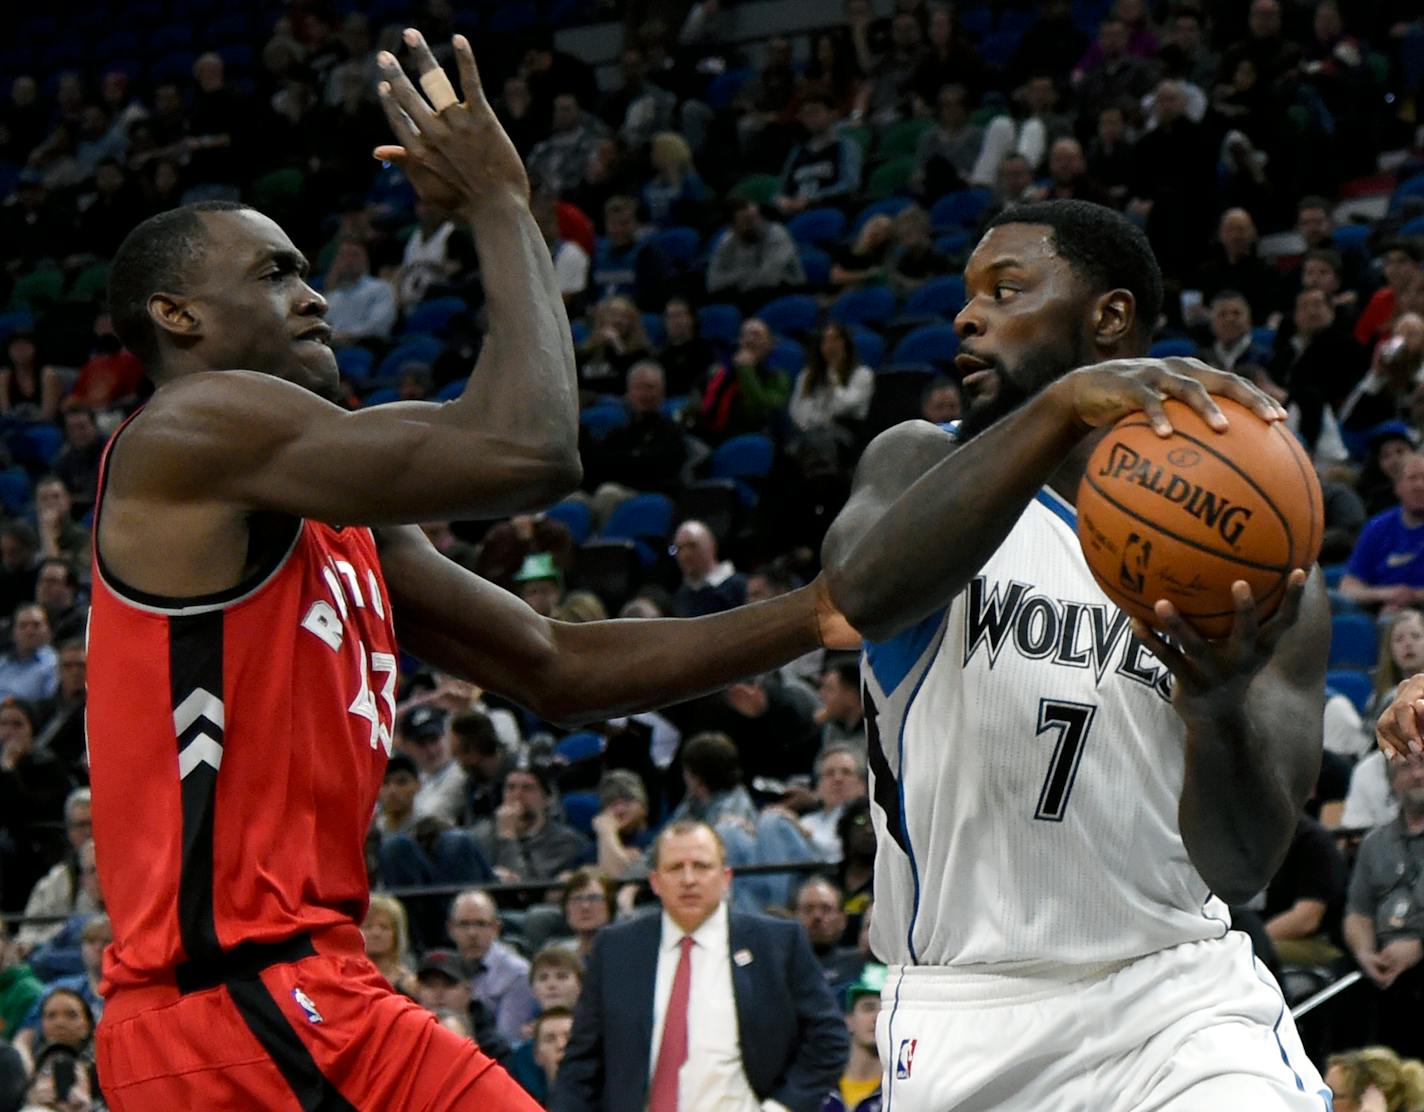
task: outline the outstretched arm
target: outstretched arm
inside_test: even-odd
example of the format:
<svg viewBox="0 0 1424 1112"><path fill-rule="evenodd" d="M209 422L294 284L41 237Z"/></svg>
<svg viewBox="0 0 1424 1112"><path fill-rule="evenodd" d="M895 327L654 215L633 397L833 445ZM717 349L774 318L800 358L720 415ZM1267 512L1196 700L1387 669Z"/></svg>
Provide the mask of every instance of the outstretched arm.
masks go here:
<svg viewBox="0 0 1424 1112"><path fill-rule="evenodd" d="M458 214L474 230L491 327L464 393L448 403L402 403L351 413L273 375L231 369L189 376L160 391L142 424L142 463L129 463L125 489L164 500L197 498L345 524L418 522L438 518L496 516L549 504L578 483L576 374L569 329L548 250L530 212L524 168L483 94L468 42L457 36L455 47L467 100L436 113L386 53L382 55L382 101L401 145L378 147L375 154L403 166L422 197ZM300 281L303 261L279 258L252 271L251 282ZM418 33L406 32L422 73L436 72L436 63Z"/></svg>
<svg viewBox="0 0 1424 1112"><path fill-rule="evenodd" d="M549 720L569 724L596 721L680 702L778 666L823 645L852 647L855 639L833 608L821 582L770 601L703 618L564 623L541 618L522 601L441 556L416 527L382 530L381 557L402 645L421 659L515 700Z"/></svg>

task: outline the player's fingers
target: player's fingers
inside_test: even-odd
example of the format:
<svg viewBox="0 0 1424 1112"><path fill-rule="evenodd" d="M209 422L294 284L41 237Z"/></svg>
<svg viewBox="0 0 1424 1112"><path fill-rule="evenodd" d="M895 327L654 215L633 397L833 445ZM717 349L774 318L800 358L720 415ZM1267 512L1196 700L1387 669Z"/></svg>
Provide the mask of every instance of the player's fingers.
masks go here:
<svg viewBox="0 0 1424 1112"><path fill-rule="evenodd" d="M448 76L437 60L420 32L413 28L407 28L403 33L403 39L414 61L419 85L437 114L457 104L458 98Z"/></svg>
<svg viewBox="0 0 1424 1112"><path fill-rule="evenodd" d="M1381 716L1376 728L1377 743L1384 749L1402 759L1424 756L1424 741L1419 728L1419 717L1424 705L1396 700Z"/></svg>
<svg viewBox="0 0 1424 1112"><path fill-rule="evenodd" d="M1239 375L1214 368L1195 358L1182 361L1190 367L1190 374L1204 385L1210 393L1228 397L1252 410L1263 420L1272 421L1283 419L1287 416L1286 410L1275 400L1250 381Z"/></svg>
<svg viewBox="0 0 1424 1112"><path fill-rule="evenodd" d="M404 146L384 144L374 148L372 154L375 159L385 162L389 162L402 166L409 156Z"/></svg>
<svg viewBox="0 0 1424 1112"><path fill-rule="evenodd" d="M452 40L459 71L462 91L467 102L485 99L482 83L470 43L464 35L455 35Z"/></svg>
<svg viewBox="0 0 1424 1112"><path fill-rule="evenodd" d="M1304 569L1295 569L1289 576L1282 601L1276 612L1261 628L1261 639L1266 648L1272 648L1279 639L1294 623L1298 617L1302 603L1308 576Z"/></svg>
<svg viewBox="0 0 1424 1112"><path fill-rule="evenodd" d="M1248 646L1253 646L1257 639L1260 630L1254 597L1248 583L1242 580L1235 580L1230 587L1234 611L1233 626L1230 638L1239 650Z"/></svg>
<svg viewBox="0 0 1424 1112"><path fill-rule="evenodd" d="M389 87L389 95L410 119L414 127L423 135L436 118L425 98L416 90L393 55L383 51L378 56L378 64L384 81Z"/></svg>
<svg viewBox="0 0 1424 1112"><path fill-rule="evenodd" d="M1163 395L1150 385L1140 384L1137 401L1142 411L1151 423L1154 431L1160 437L1169 437L1173 431L1171 423L1163 405Z"/></svg>
<svg viewBox="0 0 1424 1112"><path fill-rule="evenodd" d="M401 147L407 155L419 152L422 148L420 137L411 119L394 97L392 84L383 80L377 87L377 93L382 109L393 132Z"/></svg>
<svg viewBox="0 0 1424 1112"><path fill-rule="evenodd" d="M1173 372L1162 374L1155 384L1158 390L1185 403L1198 413L1216 432L1224 431L1228 426L1227 419L1204 385L1195 378Z"/></svg>
<svg viewBox="0 0 1424 1112"><path fill-rule="evenodd" d="M1138 639L1175 677L1193 686L1202 686L1203 677L1199 668L1183 652L1160 636L1158 632L1141 620L1134 618L1131 625L1132 631Z"/></svg>

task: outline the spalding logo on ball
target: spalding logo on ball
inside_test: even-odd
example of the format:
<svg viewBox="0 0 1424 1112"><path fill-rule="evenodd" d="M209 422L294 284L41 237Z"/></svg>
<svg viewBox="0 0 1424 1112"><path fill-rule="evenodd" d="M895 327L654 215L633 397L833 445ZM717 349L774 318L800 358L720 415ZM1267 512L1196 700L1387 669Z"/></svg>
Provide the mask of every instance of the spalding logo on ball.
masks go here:
<svg viewBox="0 0 1424 1112"><path fill-rule="evenodd" d="M1144 413L1129 414L1104 437L1091 456L1077 496L1078 535L1089 566L1104 592L1128 614L1151 621L1156 600L1167 599L1205 637L1223 637L1230 632L1235 610L1230 591L1236 579L1248 582L1262 619L1278 607L1291 571L1314 564L1324 535L1323 499L1313 467L1294 435L1280 422L1265 422L1247 408L1224 397L1214 398L1230 423L1226 432L1216 432L1186 404L1170 399L1164 404L1174 431L1170 437L1158 437Z"/></svg>

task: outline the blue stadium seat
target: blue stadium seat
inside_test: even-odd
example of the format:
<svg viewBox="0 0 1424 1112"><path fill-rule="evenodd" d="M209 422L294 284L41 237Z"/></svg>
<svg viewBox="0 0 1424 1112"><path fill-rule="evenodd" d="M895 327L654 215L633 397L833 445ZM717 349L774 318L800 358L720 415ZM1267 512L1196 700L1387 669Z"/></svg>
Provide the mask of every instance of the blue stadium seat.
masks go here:
<svg viewBox="0 0 1424 1112"><path fill-rule="evenodd" d="M662 315L658 313L646 312L641 314L641 319L645 332L652 347L656 349L662 347L665 340L665 328Z"/></svg>
<svg viewBox="0 0 1424 1112"><path fill-rule="evenodd" d="M363 403L365 407L371 407L399 401L399 393L395 387L383 387L373 391L366 396Z"/></svg>
<svg viewBox="0 0 1424 1112"><path fill-rule="evenodd" d="M712 79L704 91L702 99L711 109L718 110L728 108L744 86L756 76L756 70L749 68L741 68L728 71Z"/></svg>
<svg viewBox="0 0 1424 1112"><path fill-rule="evenodd" d="M805 366L806 358L805 349L797 341L786 339L779 339L768 356L767 363L769 367L780 370L789 375L796 375Z"/></svg>
<svg viewBox="0 0 1424 1112"><path fill-rule="evenodd" d="M581 731L569 735L556 744L554 752L556 756L570 763L581 761L601 756L606 747L606 740L603 736L592 731Z"/></svg>
<svg viewBox="0 0 1424 1112"><path fill-rule="evenodd" d="M492 35L516 35L521 34L537 26L539 22L539 12L536 4L528 2L501 4L490 18L487 28L488 33Z"/></svg>
<svg viewBox="0 0 1424 1112"><path fill-rule="evenodd" d="M451 321L456 315L468 312L469 307L462 297L448 296L421 302L411 308L406 317L404 330L407 334L416 333L441 334L447 329Z"/></svg>
<svg viewBox="0 0 1424 1112"><path fill-rule="evenodd" d="M776 298L764 305L753 315L762 320L774 334L797 336L807 334L815 325L820 312L815 299L807 295L793 294Z"/></svg>
<svg viewBox="0 0 1424 1112"><path fill-rule="evenodd" d="M975 226L992 198L990 190L979 188L970 188L948 194L934 204L930 212L931 221L936 228L954 228L967 229Z"/></svg>
<svg viewBox="0 0 1424 1112"><path fill-rule="evenodd" d="M63 435L57 426L50 424L32 423L24 426L11 436L8 442L15 462L37 471L48 471L63 448Z"/></svg>
<svg viewBox="0 0 1424 1112"><path fill-rule="evenodd" d="M571 322L571 337L573 345L577 348L588 342L590 331L586 322L579 320Z"/></svg>
<svg viewBox="0 0 1424 1112"><path fill-rule="evenodd" d="M335 355L338 368L342 375L359 385L371 379L375 361L373 353L368 349L361 347L348 347L335 350Z"/></svg>
<svg viewBox="0 0 1424 1112"><path fill-rule="evenodd" d="M854 239L867 221L875 215L888 215L893 217L912 203L911 198L900 196L894 196L870 203L858 213L848 234L848 238Z"/></svg>
<svg viewBox="0 0 1424 1112"><path fill-rule="evenodd" d="M443 349L443 344L438 338L427 334L413 333L402 338L398 344L382 360L376 374L376 378L382 380L395 379L400 373L402 366L411 362L433 364Z"/></svg>
<svg viewBox="0 0 1424 1112"><path fill-rule="evenodd" d="M928 280L910 295L904 306L904 313L908 316L934 315L952 318L963 308L966 298L965 284L959 276L949 275Z"/></svg>
<svg viewBox="0 0 1424 1112"><path fill-rule="evenodd" d="M1322 566L1322 573L1327 587L1332 588L1338 587L1341 580L1348 570L1347 565L1342 563Z"/></svg>
<svg viewBox="0 0 1424 1112"><path fill-rule="evenodd" d="M672 500L665 495L656 493L639 494L617 506L600 532L600 536L606 539L622 539L637 540L645 538L664 540L672 534L674 507Z"/></svg>
<svg viewBox="0 0 1424 1112"><path fill-rule="evenodd" d="M1354 669L1333 669L1326 673L1326 688L1350 699L1357 711L1363 712L1373 691L1373 684L1368 672Z"/></svg>
<svg viewBox="0 0 1424 1112"><path fill-rule="evenodd" d="M832 261L829 255L823 250L813 247L802 246L799 250L799 254L808 284L814 286L823 287L829 284Z"/></svg>
<svg viewBox="0 0 1424 1112"><path fill-rule="evenodd" d="M715 303L702 306L697 312L700 336L710 342L732 345L737 342L742 319L740 311L734 306L727 304Z"/></svg>
<svg viewBox="0 0 1424 1112"><path fill-rule="evenodd" d="M1252 330L1253 341L1257 344L1269 350L1274 347L1276 336L1276 330L1265 326L1258 326Z"/></svg>
<svg viewBox="0 0 1424 1112"><path fill-rule="evenodd" d="M884 324L896 311L896 300L892 291L883 286L867 286L849 290L840 296L829 308L828 315L831 319L853 325Z"/></svg>
<svg viewBox="0 0 1424 1112"><path fill-rule="evenodd" d="M1335 248L1343 251L1352 247L1366 250L1372 229L1368 224L1343 224L1335 228L1332 234L1332 240Z"/></svg>
<svg viewBox="0 0 1424 1112"><path fill-rule="evenodd" d="M874 370L878 370L884 361L885 351L885 342L879 334L864 328L852 327L852 336L859 361Z"/></svg>
<svg viewBox="0 0 1424 1112"><path fill-rule="evenodd" d="M1389 208L1391 212L1397 212L1402 208L1405 200L1409 198L1424 198L1424 174L1416 174L1399 185L1389 200Z"/></svg>
<svg viewBox="0 0 1424 1112"><path fill-rule="evenodd" d="M846 224L846 217L839 209L828 207L819 207L807 210L793 217L786 225L788 231L799 244L808 245L818 245L837 240L843 235Z"/></svg>
<svg viewBox="0 0 1424 1112"><path fill-rule="evenodd" d="M938 236L935 241L936 248L946 255L952 258L965 254L970 244L971 232L961 230Z"/></svg>
<svg viewBox="0 0 1424 1112"><path fill-rule="evenodd" d="M1418 236L1424 236L1424 215L1411 218L1400 229L1400 235L1411 237Z"/></svg>
<svg viewBox="0 0 1424 1112"><path fill-rule="evenodd" d="M569 826L588 837L593 835L592 821L602 808L600 797L596 791L576 791L563 794L562 801L565 819Z"/></svg>
<svg viewBox="0 0 1424 1112"><path fill-rule="evenodd" d="M465 378L457 378L441 387L428 399L434 402L452 401L463 393L467 383Z"/></svg>
<svg viewBox="0 0 1424 1112"><path fill-rule="evenodd" d="M579 501L567 500L557 504L545 511L545 517L561 522L568 528L576 545L582 545L592 533L592 513L587 505Z"/></svg>
<svg viewBox="0 0 1424 1112"><path fill-rule="evenodd" d="M1153 358L1169 358L1173 357L1184 358L1193 356L1196 350L1196 346L1191 340L1182 338L1163 339L1151 345L1150 354Z"/></svg>
<svg viewBox="0 0 1424 1112"><path fill-rule="evenodd" d="M1331 617L1331 640L1327 667L1332 669L1343 668L1367 669L1373 667L1377 658L1377 635L1375 623L1367 616L1355 614L1339 614Z"/></svg>
<svg viewBox="0 0 1424 1112"><path fill-rule="evenodd" d="M914 330L901 339L894 350L893 359L895 363L927 363L943 367L951 364L959 345L958 336L950 325L929 325Z"/></svg>
<svg viewBox="0 0 1424 1112"><path fill-rule="evenodd" d="M697 231L691 227L673 226L653 235L649 241L671 262L687 264L696 258L700 248L701 240Z"/></svg>
<svg viewBox="0 0 1424 1112"><path fill-rule="evenodd" d="M7 341L10 334L16 331L33 330L35 326L34 314L27 310L17 310L0 315L0 343Z"/></svg>
<svg viewBox="0 0 1424 1112"><path fill-rule="evenodd" d="M763 478L770 473L774 455L773 445L768 437L758 434L746 434L728 439L713 452L710 463L710 477L717 479L736 479Z"/></svg>
<svg viewBox="0 0 1424 1112"><path fill-rule="evenodd" d="M629 421L626 409L620 404L602 404L591 406L580 413L580 425L588 430L591 435L597 439L606 435L615 428L625 427Z"/></svg>
<svg viewBox="0 0 1424 1112"><path fill-rule="evenodd" d="M9 515L20 516L27 511L32 499L32 490L29 475L24 469L16 466L0 470L0 504Z"/></svg>

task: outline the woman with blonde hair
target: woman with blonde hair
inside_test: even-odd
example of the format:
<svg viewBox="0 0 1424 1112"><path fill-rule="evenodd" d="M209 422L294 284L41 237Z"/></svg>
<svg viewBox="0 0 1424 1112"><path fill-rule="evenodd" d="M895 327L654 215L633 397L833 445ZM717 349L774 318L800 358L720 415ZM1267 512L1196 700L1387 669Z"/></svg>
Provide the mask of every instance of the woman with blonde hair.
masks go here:
<svg viewBox="0 0 1424 1112"><path fill-rule="evenodd" d="M1373 1046L1330 1056L1325 1079L1332 1092L1334 1112L1421 1112L1424 1108L1424 1063L1413 1059L1404 1059L1385 1046Z"/></svg>
<svg viewBox="0 0 1424 1112"><path fill-rule="evenodd" d="M366 917L361 927L367 956L396 991L413 996L416 985L416 973L406 964L409 942L407 917L403 905L395 898L383 895L372 895Z"/></svg>
<svg viewBox="0 0 1424 1112"><path fill-rule="evenodd" d="M581 405L591 404L595 395L602 393L622 395L627 371L638 361L652 357L651 345L637 307L628 297L614 296L599 302L593 310L593 325L589 338L578 350Z"/></svg>
<svg viewBox="0 0 1424 1112"><path fill-rule="evenodd" d="M650 160L655 174L643 188L642 199L651 224L660 229L676 225L697 225L701 223L703 208L711 198L711 193L695 169L691 148L683 137L675 132L666 131L655 134L650 145Z"/></svg>

